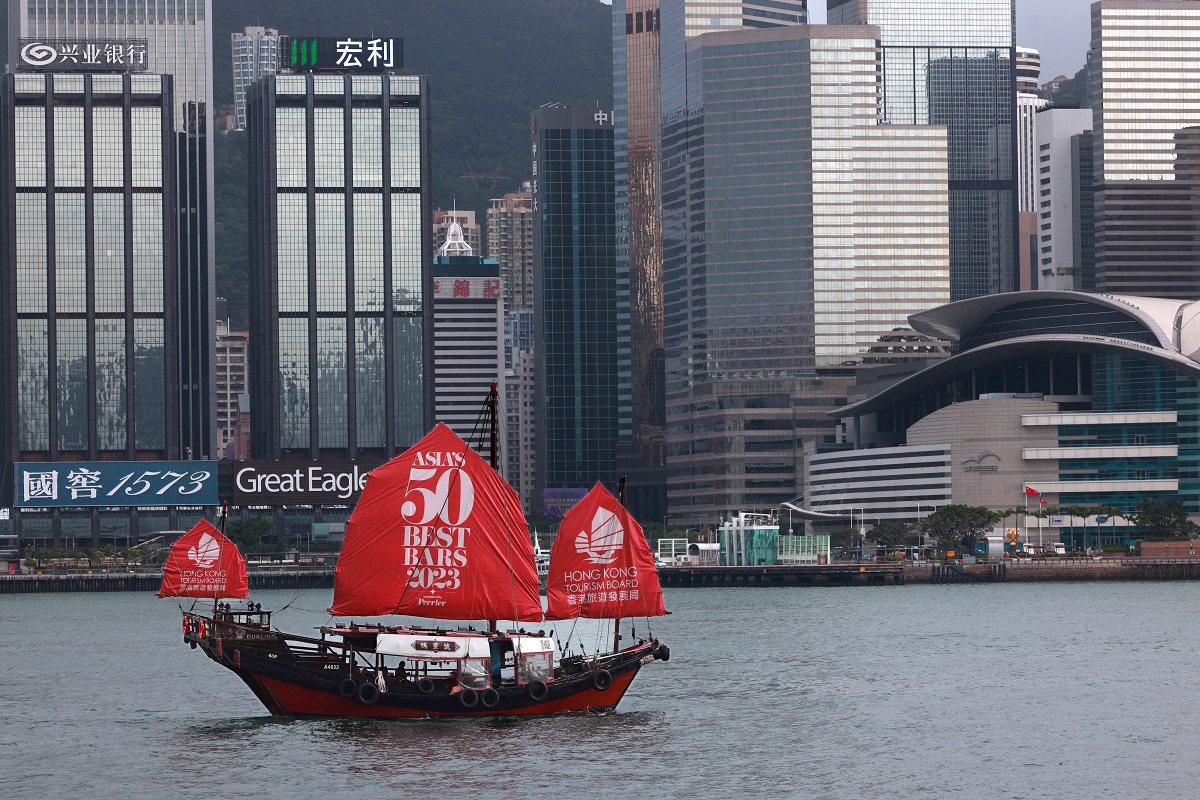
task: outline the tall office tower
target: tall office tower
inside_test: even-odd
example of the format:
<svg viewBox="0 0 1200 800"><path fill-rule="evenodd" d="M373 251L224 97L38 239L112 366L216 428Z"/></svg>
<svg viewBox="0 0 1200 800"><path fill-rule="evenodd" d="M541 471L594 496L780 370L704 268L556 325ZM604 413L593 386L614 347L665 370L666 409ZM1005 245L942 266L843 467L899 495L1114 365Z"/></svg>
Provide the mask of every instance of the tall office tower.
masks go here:
<svg viewBox="0 0 1200 800"><path fill-rule="evenodd" d="M237 460L247 457L250 453L240 450L239 445L244 442L244 437L238 438L242 422L240 412L241 403L240 398L247 394L247 370L248 332L230 330L229 319L217 319L216 328L216 371L217 413L219 456L224 459Z"/></svg>
<svg viewBox="0 0 1200 800"><path fill-rule="evenodd" d="M280 65L280 56L279 52L280 36L278 30L257 26L246 26L241 33L231 33L235 110L235 130L242 131L246 125L246 89L264 75L278 73Z"/></svg>
<svg viewBox="0 0 1200 800"><path fill-rule="evenodd" d="M490 454L490 424L484 410L489 387L496 383L501 399L504 395L504 322L500 269L497 262L472 255L452 255L444 245L433 265L434 345L433 370L436 418L447 425L486 459ZM450 242L462 235L456 223L451 225Z"/></svg>
<svg viewBox="0 0 1200 800"><path fill-rule="evenodd" d="M906 316L949 299L947 133L941 126L879 125L878 28L861 26L793 26L703 34L687 43L686 94L663 102L663 172L668 501L674 524L698 524L748 508L768 508L802 493L803 483L799 453L804 441L822 448L835 444L834 422L826 412L843 401L858 365L890 363L929 345L913 343Z"/></svg>
<svg viewBox="0 0 1200 800"><path fill-rule="evenodd" d="M214 369L215 235L213 224L213 155L212 0L176 3L97 2L93 0L9 0L9 57L16 69L22 69L22 42L106 40L115 41L146 40L145 69L149 72L172 75L178 163L173 184L179 193L180 223L177 237L179 274L176 321L179 367L179 417L186 458L216 457Z"/></svg>
<svg viewBox="0 0 1200 800"><path fill-rule="evenodd" d="M616 297L612 111L544 106L533 113L532 149L534 184L534 296L537 403L537 488L544 510L551 516L583 496L597 480L615 486L616 404Z"/></svg>
<svg viewBox="0 0 1200 800"><path fill-rule="evenodd" d="M465 244L467 249L459 249L450 254L459 255L467 254L474 255L482 254L481 231L476 219L474 211L437 209L433 211L432 226L434 249L440 249L448 240L452 226L457 225L459 232L455 248L460 248Z"/></svg>
<svg viewBox="0 0 1200 800"><path fill-rule="evenodd" d="M500 263L501 275L505 295L504 302L506 314L517 309L532 309L533 299L533 245L532 184L525 181L520 192L506 193L503 197L491 199L486 217L487 232L486 245L486 257Z"/></svg>
<svg viewBox="0 0 1200 800"><path fill-rule="evenodd" d="M627 502L634 514L647 520L665 517L665 414L663 336L662 214L660 176L661 152L660 121L663 97L686 90L686 75L681 68L687 39L709 31L802 24L807 21L807 0L613 0L614 105L616 149L617 260L618 468L630 477ZM667 87L663 76L673 76L674 84Z"/></svg>
<svg viewBox="0 0 1200 800"><path fill-rule="evenodd" d="M1088 222L1082 215L1082 206L1090 200L1090 180L1081 185L1080 163L1080 135L1091 132L1092 112L1088 109L1046 108L1037 113L1036 142L1038 181L1038 214L1039 288L1084 291L1085 276L1092 270L1082 257L1084 243L1078 240L1079 226ZM1090 154L1085 146L1084 151L1090 168Z"/></svg>
<svg viewBox="0 0 1200 800"><path fill-rule="evenodd" d="M1195 129L1200 123L1200 3L1181 0L1103 0L1092 4L1092 42L1090 87L1094 137L1097 290L1105 292L1185 299L1200 297L1200 245L1195 234L1198 222L1198 186L1190 165Z"/></svg>
<svg viewBox="0 0 1200 800"><path fill-rule="evenodd" d="M1080 277L1079 284L1081 291L1096 292L1096 234L1097 222L1095 210L1095 161L1094 134L1090 129L1071 136L1072 192L1076 202L1072 211L1073 262L1076 272Z"/></svg>
<svg viewBox="0 0 1200 800"><path fill-rule="evenodd" d="M248 98L250 185L250 330L253 433L251 447L254 458L295 460L388 458L415 442L433 425L433 381L427 378L433 360L432 275L428 87L424 77L350 74L268 75L250 88Z"/></svg>
<svg viewBox="0 0 1200 800"><path fill-rule="evenodd" d="M0 501L6 506L23 505L13 500L15 462L161 461L186 458L182 439L176 305L179 274L175 245L179 221L174 168L177 156L171 76L152 74L0 74L0 344L9 377L0 396L0 436L6 480L0 487ZM167 514L80 508L82 500L69 509L16 514L21 537L69 544L112 543L115 528L128 538L169 527Z"/></svg>
<svg viewBox="0 0 1200 800"><path fill-rule="evenodd" d="M505 314L504 356L505 360L505 394L504 398L506 479L520 495L527 515L533 512L536 448L535 411L536 406L535 383L535 357L533 347L533 312L532 305L527 309L518 309Z"/></svg>
<svg viewBox="0 0 1200 800"><path fill-rule="evenodd" d="M935 124L948 126L950 147L951 289L953 300L1014 290L1018 287L1017 230L1015 83L1014 0L829 0L828 21L832 24L869 24L878 26L881 34L884 117L890 124Z"/></svg>
<svg viewBox="0 0 1200 800"><path fill-rule="evenodd" d="M1016 64L1017 86L1016 102L1017 106L1017 168L1018 212L1037 212L1037 184L1034 146L1035 134L1035 119L1037 110L1046 106L1049 102L1039 96L1037 83L1040 72L1040 54L1036 50L1018 47Z"/></svg>

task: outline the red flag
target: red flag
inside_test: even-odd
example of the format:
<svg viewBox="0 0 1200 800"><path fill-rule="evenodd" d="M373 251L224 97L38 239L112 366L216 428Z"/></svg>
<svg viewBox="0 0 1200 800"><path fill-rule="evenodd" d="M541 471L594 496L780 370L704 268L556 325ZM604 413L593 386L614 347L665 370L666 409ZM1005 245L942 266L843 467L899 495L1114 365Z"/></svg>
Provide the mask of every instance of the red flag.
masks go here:
<svg viewBox="0 0 1200 800"><path fill-rule="evenodd" d="M666 614L653 555L640 525L601 484L597 484L563 519L552 548L547 583L547 619L597 618L612 619Z"/></svg>
<svg viewBox="0 0 1200 800"><path fill-rule="evenodd" d="M1025 494L1028 496L1035 496L1040 495L1038 491L1027 485L1025 487Z"/></svg>
<svg viewBox="0 0 1200 800"><path fill-rule="evenodd" d="M329 612L335 616L401 614L440 619L541 621L542 617L538 580L530 536L517 493L449 428L442 423L402 455L371 472L346 529L345 541L336 569L333 605Z"/></svg>
<svg viewBox="0 0 1200 800"><path fill-rule="evenodd" d="M173 545L163 569L163 580L157 597L248 598L248 585L245 562L236 545L206 520L202 520Z"/></svg>
<svg viewBox="0 0 1200 800"><path fill-rule="evenodd" d="M1041 498L1039 496L1039 503L1042 505L1046 505L1048 504L1046 500L1047 499Z"/></svg>

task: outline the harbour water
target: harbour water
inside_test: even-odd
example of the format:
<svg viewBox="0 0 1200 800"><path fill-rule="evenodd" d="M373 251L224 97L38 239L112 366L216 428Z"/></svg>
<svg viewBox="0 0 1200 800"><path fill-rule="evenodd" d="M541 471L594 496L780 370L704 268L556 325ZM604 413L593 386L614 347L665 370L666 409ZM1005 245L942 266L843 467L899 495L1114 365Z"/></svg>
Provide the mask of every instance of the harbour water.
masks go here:
<svg viewBox="0 0 1200 800"><path fill-rule="evenodd" d="M0 795L9 798L395 798L426 797L689 798L770 797L1150 798L1193 795L1200 775L1200 701L1195 688L1200 667L1200 583L1176 582L897 587L667 589L670 616L653 622L653 632L671 645L672 660L645 667L614 716L398 722L272 720L239 680L181 642L177 604L140 593L0 596ZM330 591L257 593L265 608L295 603L276 619L280 627L298 632L326 622Z"/></svg>

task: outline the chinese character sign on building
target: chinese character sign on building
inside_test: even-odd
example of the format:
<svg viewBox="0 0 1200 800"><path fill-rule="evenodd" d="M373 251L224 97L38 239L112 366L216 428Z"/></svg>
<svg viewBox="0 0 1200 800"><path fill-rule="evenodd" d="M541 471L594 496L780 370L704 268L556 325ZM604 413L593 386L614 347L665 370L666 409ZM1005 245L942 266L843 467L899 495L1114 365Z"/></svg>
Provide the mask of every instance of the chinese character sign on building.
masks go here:
<svg viewBox="0 0 1200 800"><path fill-rule="evenodd" d="M145 461L141 462L90 462L20 463L16 465L16 505L20 507L71 507L94 506L110 507L189 506L216 505L218 501L217 461Z"/></svg>
<svg viewBox="0 0 1200 800"><path fill-rule="evenodd" d="M469 299L480 300L497 299L502 297L501 279L497 278L482 278L478 277L464 278L456 278L440 277L434 280L434 296L438 299Z"/></svg>
<svg viewBox="0 0 1200 800"><path fill-rule="evenodd" d="M401 69L403 65L403 40L394 38L352 37L319 37L303 38L281 37L281 65L283 69L301 72L382 72Z"/></svg>
<svg viewBox="0 0 1200 800"><path fill-rule="evenodd" d="M43 40L21 39L17 67L18 71L52 71L56 72L73 71L118 72L143 71L147 69L147 39L130 39L126 40L100 39L65 40L53 39Z"/></svg>

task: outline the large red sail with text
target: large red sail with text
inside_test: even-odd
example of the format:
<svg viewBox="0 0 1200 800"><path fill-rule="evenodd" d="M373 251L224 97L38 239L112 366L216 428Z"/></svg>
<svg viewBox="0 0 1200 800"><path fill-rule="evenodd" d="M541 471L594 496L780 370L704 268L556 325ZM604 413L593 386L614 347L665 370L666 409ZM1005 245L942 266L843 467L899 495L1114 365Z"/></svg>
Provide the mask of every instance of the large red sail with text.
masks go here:
<svg viewBox="0 0 1200 800"><path fill-rule="evenodd" d="M611 493L598 483L563 519L551 551L547 589L548 607L546 619L597 618L612 619L666 614L654 559L641 527Z"/></svg>
<svg viewBox="0 0 1200 800"><path fill-rule="evenodd" d="M245 561L235 544L208 521L203 520L172 545L164 570L158 597L233 598L245 598L249 595Z"/></svg>
<svg viewBox="0 0 1200 800"><path fill-rule="evenodd" d="M517 493L449 428L441 423L410 450L371 472L356 507L347 524L344 544L336 569L334 599L330 612L336 616L399 614L455 620L541 620L542 614L536 570L529 532Z"/></svg>

